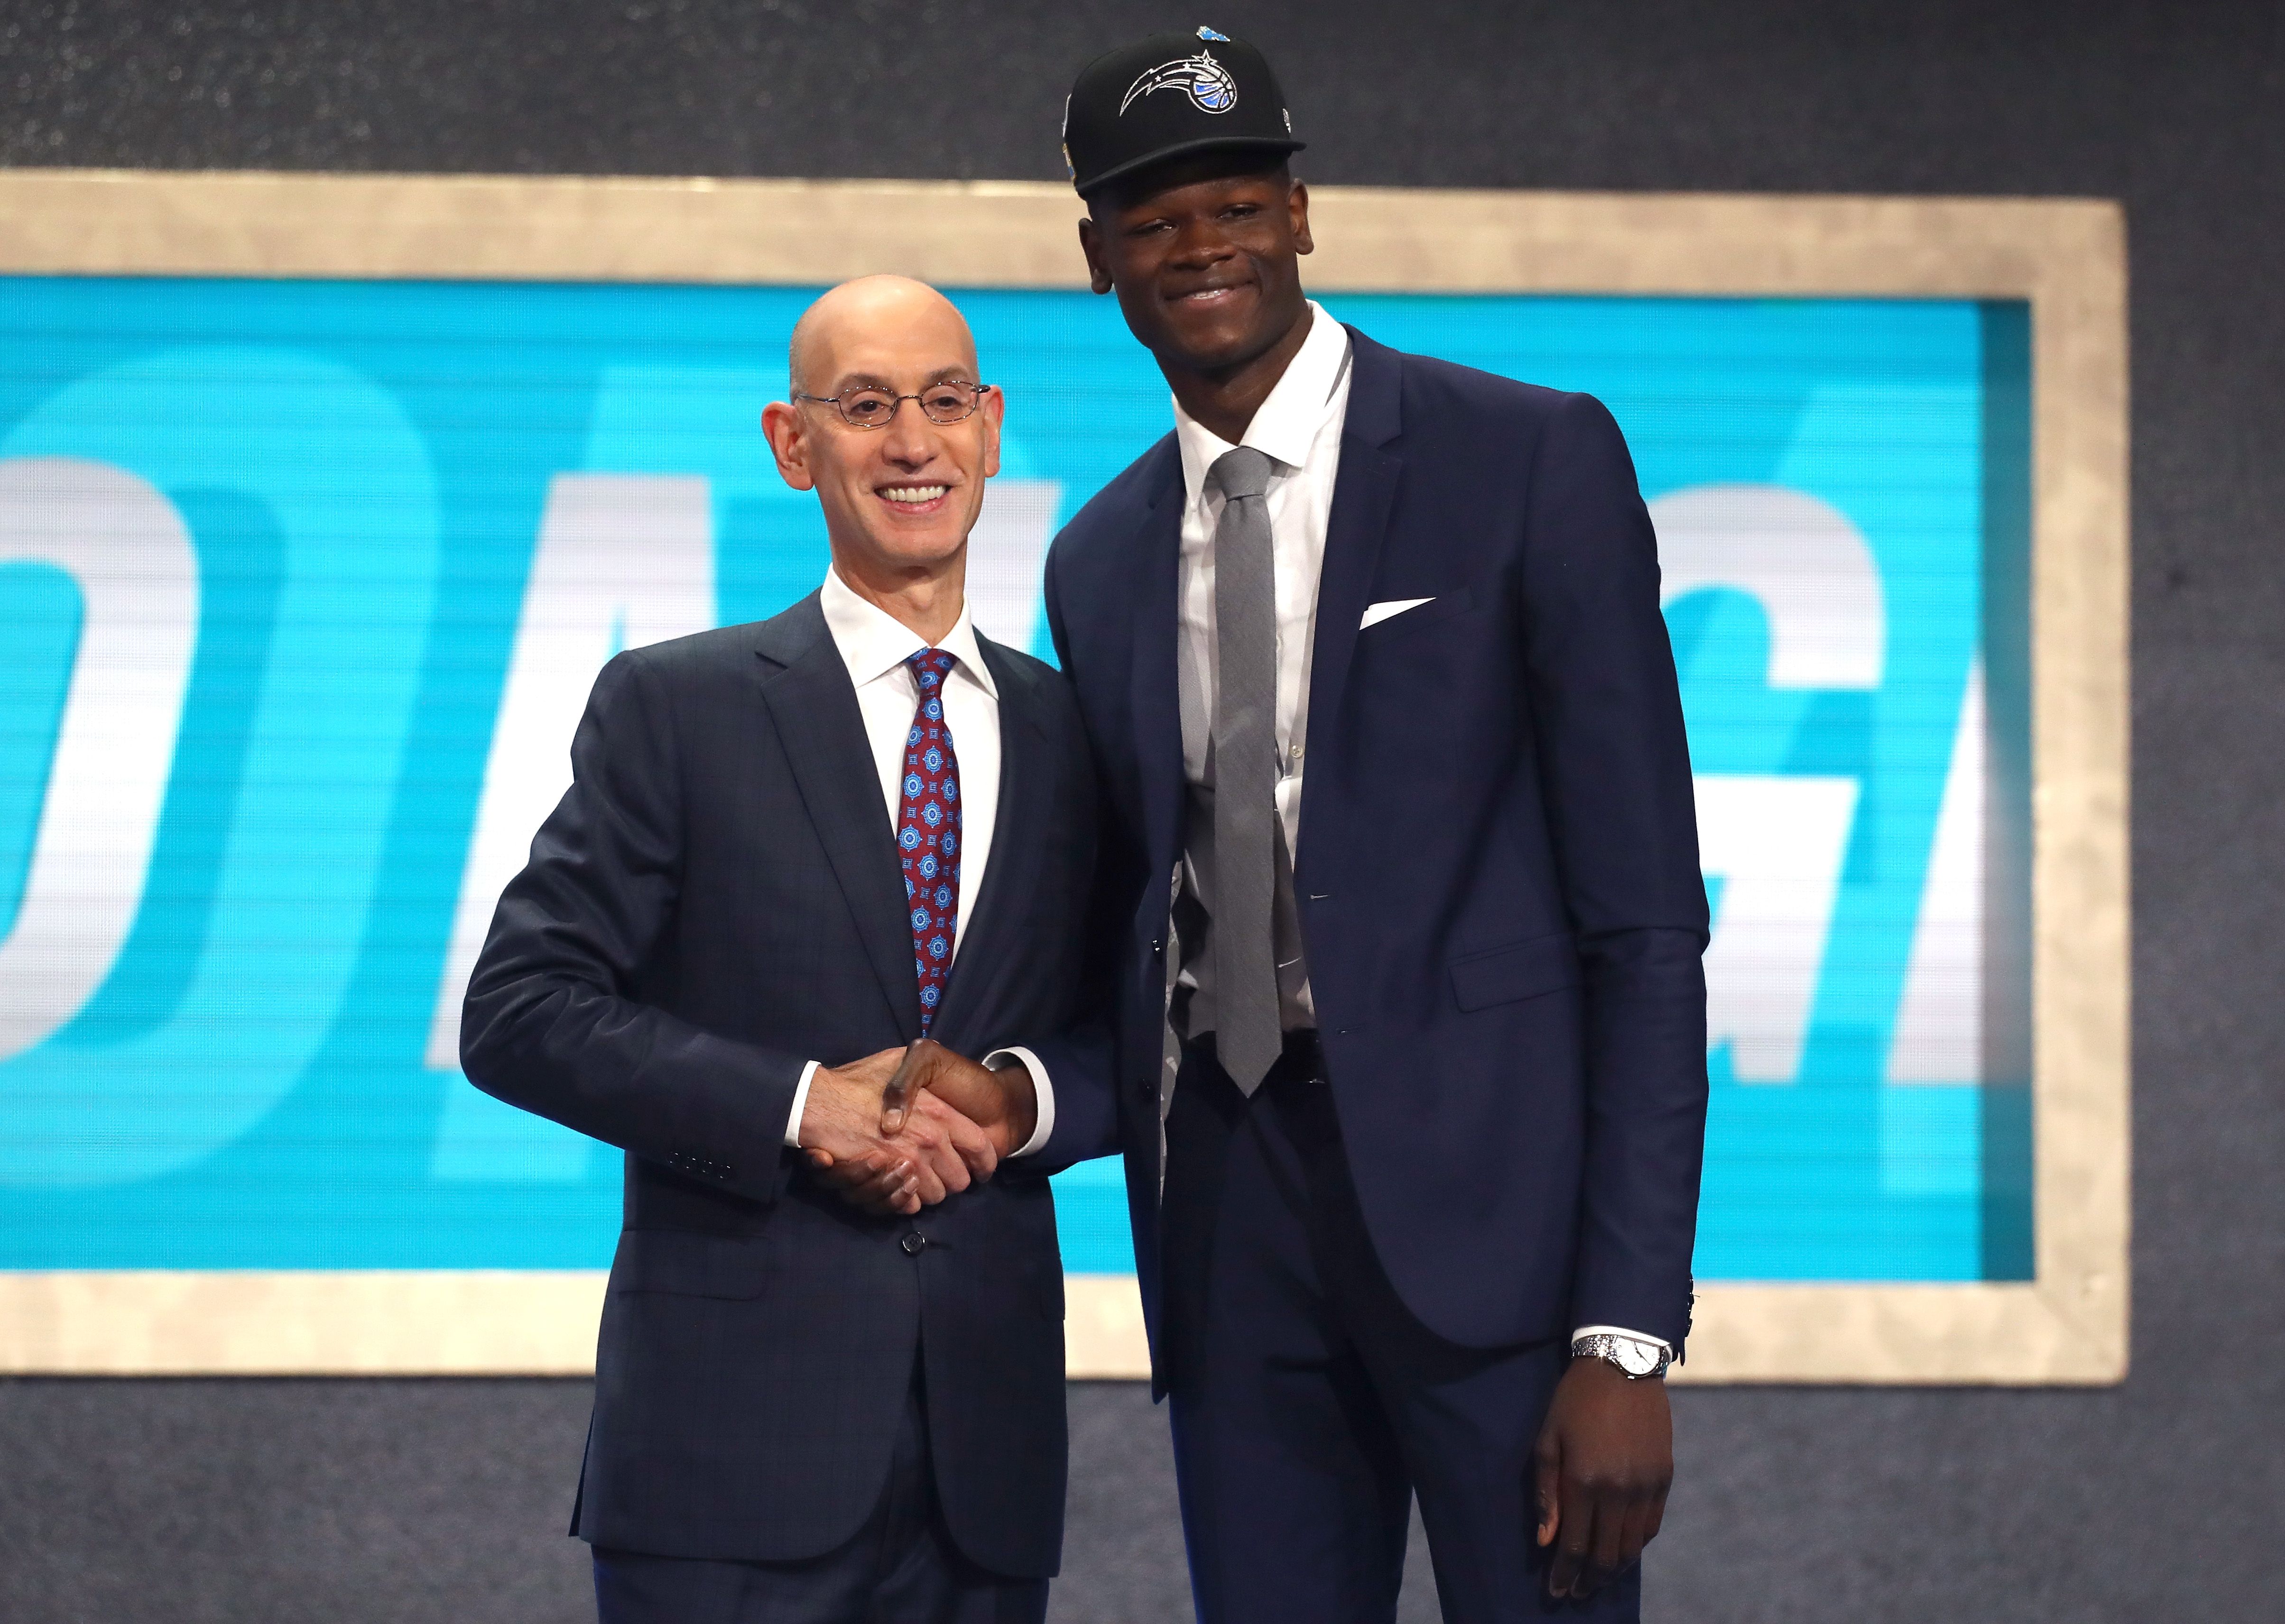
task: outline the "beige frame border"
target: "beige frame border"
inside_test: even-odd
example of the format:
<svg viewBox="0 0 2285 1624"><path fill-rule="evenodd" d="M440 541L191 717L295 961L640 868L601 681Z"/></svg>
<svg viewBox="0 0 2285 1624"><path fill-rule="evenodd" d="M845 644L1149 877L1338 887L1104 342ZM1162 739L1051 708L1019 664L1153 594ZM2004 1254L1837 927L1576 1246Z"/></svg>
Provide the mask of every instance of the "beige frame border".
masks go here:
<svg viewBox="0 0 2285 1624"><path fill-rule="evenodd" d="M2027 298L2034 342L2034 934L2036 1282L2005 1285L1711 1285L1701 1293L1686 1379L1712 1382L2103 1384L2125 1374L2129 1314L2129 923L2127 847L2127 368L2124 217L2104 201L1446 192L1324 187L1313 193L1320 247L1307 269L1316 289ZM891 269L953 286L1079 286L1072 194L1059 185L55 171L0 173L0 272L820 283ZM580 1373L590 1369L601 1275L509 1273L116 1273L0 1274L0 1371L106 1373ZM1072 1276L1068 1342L1074 1377L1142 1375L1140 1313L1128 1279Z"/></svg>

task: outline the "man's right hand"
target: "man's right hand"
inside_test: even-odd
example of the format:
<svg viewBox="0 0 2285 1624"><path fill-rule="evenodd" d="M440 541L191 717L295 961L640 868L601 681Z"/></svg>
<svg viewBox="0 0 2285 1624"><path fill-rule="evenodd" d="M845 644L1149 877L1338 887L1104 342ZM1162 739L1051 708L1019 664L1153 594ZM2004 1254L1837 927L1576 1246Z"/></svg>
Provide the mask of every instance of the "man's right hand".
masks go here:
<svg viewBox="0 0 2285 1624"><path fill-rule="evenodd" d="M993 1071L925 1037L908 1047L903 1063L891 1079L883 1094L882 1132L898 1134L909 1113L946 1104L982 1130L1001 1156L1013 1155L1033 1137L1038 1114L1036 1086L1026 1066L1019 1060L1001 1070Z"/></svg>
<svg viewBox="0 0 2285 1624"><path fill-rule="evenodd" d="M797 1137L815 1167L854 1204L868 1212L910 1214L991 1175L999 1158L985 1134L959 1113L932 1099L909 1115L892 1136L881 1133L883 1094L907 1053L902 1047L885 1050L838 1068L820 1067L812 1079Z"/></svg>

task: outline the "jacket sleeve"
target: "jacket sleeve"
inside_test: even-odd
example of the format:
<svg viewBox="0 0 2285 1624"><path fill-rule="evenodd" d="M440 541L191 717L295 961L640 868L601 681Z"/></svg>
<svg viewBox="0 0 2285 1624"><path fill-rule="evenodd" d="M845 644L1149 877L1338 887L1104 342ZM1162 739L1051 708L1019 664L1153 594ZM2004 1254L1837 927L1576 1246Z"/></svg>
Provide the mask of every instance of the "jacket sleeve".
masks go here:
<svg viewBox="0 0 2285 1624"><path fill-rule="evenodd" d="M642 999L642 984L670 934L682 881L682 802L671 695L640 650L618 655L600 675L572 746L573 785L535 837L529 864L505 890L469 984L462 1024L462 1068L475 1086L506 1102L754 1199L774 1200L784 1178L783 1133L806 1059L711 1035Z"/></svg>
<svg viewBox="0 0 2285 1624"><path fill-rule="evenodd" d="M1102 796L1095 800L1098 826L1095 881L1086 917L1080 995L1075 1021L1062 1032L1036 1039L1028 1044L1049 1074L1055 1093L1056 1118L1048 1142L1025 1160L1025 1169L1050 1174L1088 1159L1115 1153L1120 1147L1118 1110L1118 990L1120 957L1128 922L1119 914L1113 876L1122 849ZM1051 548L1044 571L1043 590L1053 643L1066 681L1073 665L1058 585L1057 550Z"/></svg>
<svg viewBox="0 0 2285 1624"><path fill-rule="evenodd" d="M1698 857L1692 781L1673 656L1660 606L1656 541L1621 430L1599 401L1579 394L1565 397L1543 432L1530 482L1521 596L1528 689L1543 796L1584 979L1586 1137L1573 1322L1629 1326L1681 1345L1689 1326L1693 1246L1708 1098L1703 951L1709 935L1707 899Z"/></svg>

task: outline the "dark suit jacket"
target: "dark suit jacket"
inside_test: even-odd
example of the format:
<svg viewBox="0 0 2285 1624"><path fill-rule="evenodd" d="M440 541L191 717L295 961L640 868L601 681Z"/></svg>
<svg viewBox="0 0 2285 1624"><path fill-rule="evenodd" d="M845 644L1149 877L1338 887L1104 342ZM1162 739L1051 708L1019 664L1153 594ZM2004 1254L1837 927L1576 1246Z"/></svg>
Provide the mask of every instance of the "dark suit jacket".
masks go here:
<svg viewBox="0 0 2285 1624"><path fill-rule="evenodd" d="M1707 1092L1702 950L1708 930L1682 712L1659 595L1655 540L1621 433L1600 404L1387 349L1351 330L1355 367L1320 584L1295 880L1309 974L1352 1175L1381 1263L1412 1312L1447 1339L1482 1347L1566 1335L1574 1323L1611 1322L1680 1342L1685 1333ZM1124 1148L1146 1307L1157 1314L1158 1105L1170 888L1183 841L1185 796L1176 679L1178 537L1185 490L1172 435L1104 488L1056 538L1047 567L1048 613L1098 762L1103 804L1095 1026L1038 1048L1056 1082L1060 1157ZM1434 600L1359 632L1371 602Z"/></svg>
<svg viewBox="0 0 2285 1624"><path fill-rule="evenodd" d="M1062 1276L1046 1161L1027 1158L913 1220L865 1218L812 1180L781 1136L805 1060L840 1063L918 1037L919 1010L901 871L852 686L813 597L775 618L621 654L601 675L573 748L575 785L535 839L530 864L506 889L469 987L462 1032L467 1075L495 1096L626 1149L625 1214L600 1336L595 1408L573 1532L600 1545L671 1556L784 1560L823 1553L853 1534L881 1493L916 1354L923 1361L936 1477L951 1533L971 1559L1007 1575L1048 1576L1058 1565L1065 1476ZM1071 1021L1093 838L1093 787L1069 688L1048 666L978 639L1000 694L1002 766L994 841L932 1034L970 1055L1034 1039Z"/></svg>

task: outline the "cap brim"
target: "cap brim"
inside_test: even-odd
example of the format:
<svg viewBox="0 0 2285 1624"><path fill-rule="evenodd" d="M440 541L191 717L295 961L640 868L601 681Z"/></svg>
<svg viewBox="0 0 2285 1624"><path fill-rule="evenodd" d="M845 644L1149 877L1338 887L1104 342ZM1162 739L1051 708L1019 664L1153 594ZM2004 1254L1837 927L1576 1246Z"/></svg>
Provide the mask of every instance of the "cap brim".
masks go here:
<svg viewBox="0 0 2285 1624"><path fill-rule="evenodd" d="M1125 161L1082 182L1074 182L1075 189L1083 198L1117 180L1160 163L1197 153L1221 150L1288 153L1305 149L1307 143L1289 137L1206 136L1173 144Z"/></svg>

